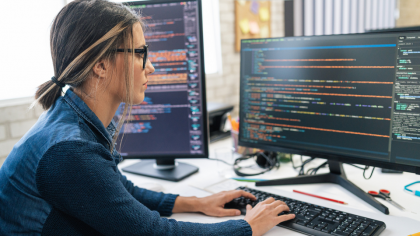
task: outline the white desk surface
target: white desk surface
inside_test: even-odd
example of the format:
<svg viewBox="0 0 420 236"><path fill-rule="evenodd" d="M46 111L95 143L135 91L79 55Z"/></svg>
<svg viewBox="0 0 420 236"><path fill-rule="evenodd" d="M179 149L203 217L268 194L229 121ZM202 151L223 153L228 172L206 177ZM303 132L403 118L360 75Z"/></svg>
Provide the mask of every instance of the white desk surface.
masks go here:
<svg viewBox="0 0 420 236"><path fill-rule="evenodd" d="M416 175L411 173L395 174L382 174L379 168L375 170L370 180L363 179L363 170L361 170L349 165L343 165L348 179L365 191L384 189L390 190L392 199L403 206L411 212L404 212L383 200L377 199L390 209L390 215L385 215L340 186L333 184L314 184L298 185L263 187L255 187L254 183L242 182L239 183L248 186L303 201L383 221L386 223L387 228L380 236L397 235L407 235L420 232L420 198L409 194L404 191L403 187L407 184L420 180L420 175ZM180 159L179 161L191 164L199 167L199 172L179 182L174 182L156 179L123 172L122 173L135 184L140 186L146 183L155 183L160 184L163 188L163 192L179 194L182 196L189 196L194 195L200 197L211 195L205 191L189 186L192 184L216 178L220 178L217 173L217 161L204 159ZM185 221L207 223L213 223L225 221L231 219L243 219L244 216L230 217L211 217L196 213L178 213L172 215L171 218L181 221ZM282 163L280 168L254 178L273 179L297 176L297 171L293 169L290 163L284 164ZM293 189L315 194L347 202L348 206L292 192ZM230 138L210 144L210 158L214 158L214 151L219 148L226 147L230 147L232 140ZM279 227L275 227L265 235L303 235L298 233ZM120 169L135 163L140 160L125 160L118 165ZM308 164L308 168L316 166L326 160L316 160ZM327 173L327 168L319 169L319 173ZM370 176L371 168L366 172L366 176ZM294 160L300 160L296 156ZM232 170L232 176L236 176ZM418 185L413 187L418 189Z"/></svg>

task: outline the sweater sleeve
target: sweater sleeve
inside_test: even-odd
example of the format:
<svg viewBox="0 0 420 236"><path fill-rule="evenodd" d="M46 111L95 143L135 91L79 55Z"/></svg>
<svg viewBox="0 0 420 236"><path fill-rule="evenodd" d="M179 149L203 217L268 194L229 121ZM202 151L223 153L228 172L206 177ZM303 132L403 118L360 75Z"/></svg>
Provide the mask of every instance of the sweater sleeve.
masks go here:
<svg viewBox="0 0 420 236"><path fill-rule="evenodd" d="M151 210L155 210L159 212L163 216L169 216L172 214L172 210L174 206L175 201L178 195L169 194L165 194L161 192L152 191L135 186L131 181L127 180L126 176L122 175L118 169L117 171L120 176L120 180L129 193L136 199L141 203Z"/></svg>
<svg viewBox="0 0 420 236"><path fill-rule="evenodd" d="M66 141L55 144L42 157L38 165L36 176L37 187L42 197L55 208L67 214L80 220L104 235L228 235L232 236L241 235L252 235L252 229L245 220L234 220L213 224L206 224L183 222L179 222L173 219L161 218L158 212L150 210L133 196L137 195L135 188L132 196L120 179L122 175L118 171L116 164L109 152L100 144L82 141ZM169 207L164 205L171 202L171 196L158 193L162 200L152 204L156 209ZM149 194L140 194L143 198L148 199Z"/></svg>

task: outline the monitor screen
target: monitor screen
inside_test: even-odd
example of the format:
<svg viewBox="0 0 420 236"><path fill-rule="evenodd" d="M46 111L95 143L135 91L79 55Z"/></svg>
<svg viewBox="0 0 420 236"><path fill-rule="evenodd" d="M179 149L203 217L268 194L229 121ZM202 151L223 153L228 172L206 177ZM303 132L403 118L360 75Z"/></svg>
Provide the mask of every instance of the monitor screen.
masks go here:
<svg viewBox="0 0 420 236"><path fill-rule="evenodd" d="M293 152L341 158L345 161L363 164L367 161L378 164L383 163L420 167L420 90L420 32L395 32L387 33L279 38L241 40L240 127L239 141L241 145L256 147L274 151L286 148Z"/></svg>
<svg viewBox="0 0 420 236"><path fill-rule="evenodd" d="M148 76L148 85L143 103L132 107L131 114L122 128L117 143L117 148L124 158L141 158L172 157L178 158L185 157L207 157L208 152L207 123L204 85L204 64L202 52L202 38L200 12L198 1L144 1L127 3L131 9L139 13L146 24L146 29L144 33L146 42L149 46L149 52L148 57L155 68L155 72ZM114 118L117 122L121 117L125 104L121 104Z"/></svg>

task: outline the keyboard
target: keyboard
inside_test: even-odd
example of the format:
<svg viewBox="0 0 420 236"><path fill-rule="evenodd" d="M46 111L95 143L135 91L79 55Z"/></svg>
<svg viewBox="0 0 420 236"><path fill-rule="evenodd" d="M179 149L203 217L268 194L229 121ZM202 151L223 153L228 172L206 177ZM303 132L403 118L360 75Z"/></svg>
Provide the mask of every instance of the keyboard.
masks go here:
<svg viewBox="0 0 420 236"><path fill-rule="evenodd" d="M278 226L282 227L308 235L323 236L378 236L386 227L385 223L383 222L356 215L309 203L300 201L266 192L245 187L240 187L236 189L247 191L251 193L258 198L254 201L243 197L237 198L226 204L224 208L239 209L242 215L246 215L246 205L249 204L254 207L258 203L269 197L285 202L290 207L290 212L282 212L280 215L292 213L296 215L295 219L280 223Z"/></svg>

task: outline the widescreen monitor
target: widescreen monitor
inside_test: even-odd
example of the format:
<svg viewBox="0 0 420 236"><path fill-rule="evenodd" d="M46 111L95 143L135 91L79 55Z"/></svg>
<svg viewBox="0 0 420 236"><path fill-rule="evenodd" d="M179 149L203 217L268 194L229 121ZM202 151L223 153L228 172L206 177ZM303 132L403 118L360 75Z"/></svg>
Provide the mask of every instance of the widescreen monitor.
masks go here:
<svg viewBox="0 0 420 236"><path fill-rule="evenodd" d="M148 57L155 68L155 72L148 76L148 87L145 93L145 99L141 104L133 106L131 114L122 128L116 146L124 159L157 159L149 161L146 160L122 169L128 172L159 178L177 181L197 172L198 168L184 163L175 162L174 158L208 158L208 136L204 64L201 10L201 0L179 1L153 1L125 2L133 10L139 13L146 24L146 28L144 33L146 42L149 47ZM125 105L121 104L114 118L115 122L120 119Z"/></svg>
<svg viewBox="0 0 420 236"><path fill-rule="evenodd" d="M316 157L322 157L337 162L354 163L406 171L420 174L420 31L341 35L281 38L247 39L241 41L240 110L240 122L239 145L258 148L265 150L300 154ZM330 168L334 167L340 175L342 167L331 163Z"/></svg>

